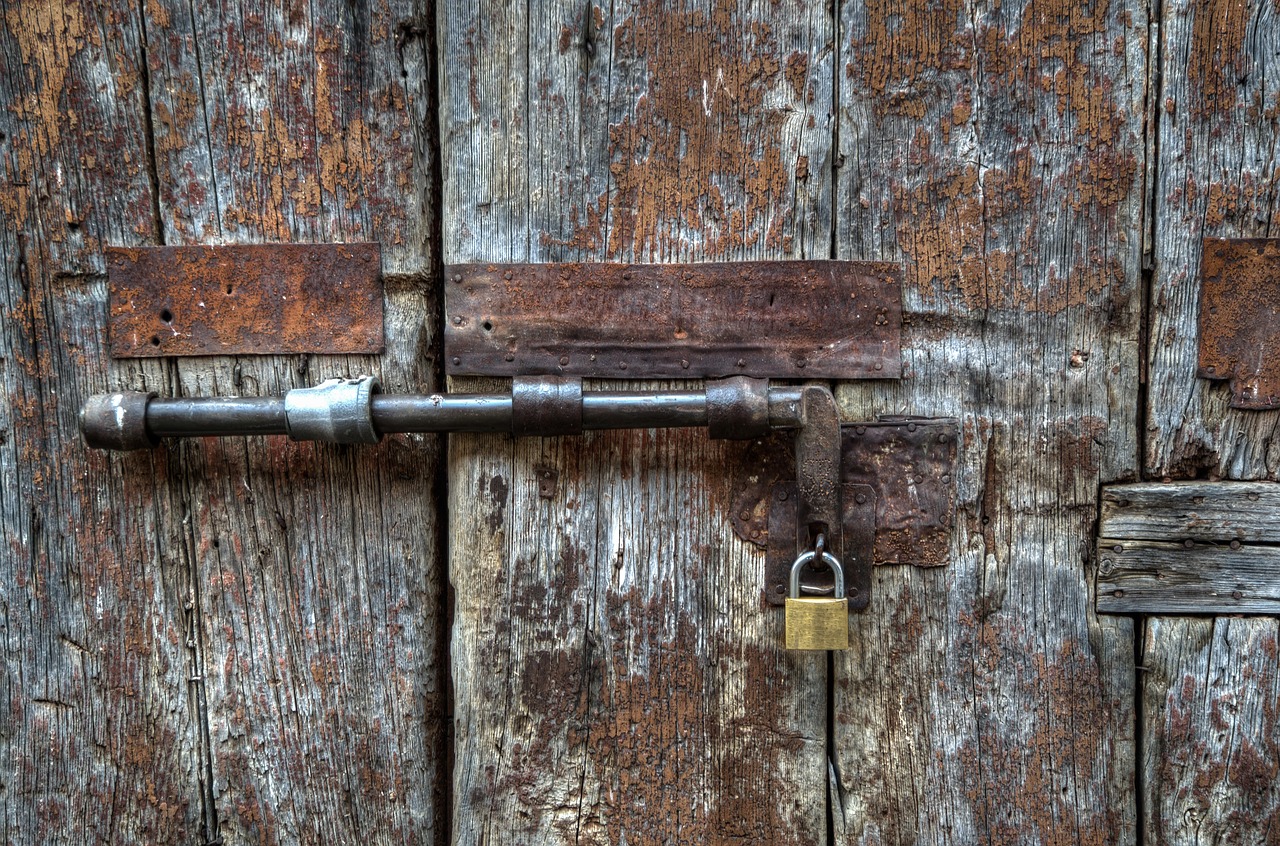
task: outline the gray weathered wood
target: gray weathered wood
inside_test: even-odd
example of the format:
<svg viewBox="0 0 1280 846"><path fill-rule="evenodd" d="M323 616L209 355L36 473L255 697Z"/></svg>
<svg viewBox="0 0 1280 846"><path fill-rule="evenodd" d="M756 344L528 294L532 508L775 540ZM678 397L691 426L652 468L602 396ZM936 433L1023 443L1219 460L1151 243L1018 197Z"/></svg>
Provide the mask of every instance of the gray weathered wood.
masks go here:
<svg viewBox="0 0 1280 846"><path fill-rule="evenodd" d="M1280 79L1271 71L1280 55L1280 9L1266 1L1200 3L1180 0L1161 4L1160 86L1153 91L1154 136L1158 149L1153 190L1153 241L1145 459L1148 478L1275 479L1280 465L1279 413L1230 410L1228 383L1196 379L1202 237L1272 237L1280 220L1275 187ZM1280 792L1276 778L1276 641L1274 620L1152 619L1145 622L1143 723L1145 740L1139 780L1145 787L1148 839L1154 843L1269 843L1276 838Z"/></svg>
<svg viewBox="0 0 1280 846"><path fill-rule="evenodd" d="M1280 611L1280 547L1240 545L1280 541L1280 485L1267 482L1178 482L1110 486L1103 490L1097 549L1098 570L1097 607L1100 612L1138 614L1273 613Z"/></svg>
<svg viewBox="0 0 1280 846"><path fill-rule="evenodd" d="M366 12L335 3L260 15L234 5L138 4L27 3L5 8L0 19L0 292L0 527L0 608L7 645L0 722L0 840L16 843L402 842L440 837L443 716L434 439L397 437L371 450L320 449L273 440L196 441L146 454L110 455L84 450L76 431L76 410L87 393L122 387L172 394L273 393L336 372L377 371L392 391L431 388L434 299L424 273L433 263L429 206L431 111L423 23L410 3ZM384 358L217 359L116 363L105 355L106 297L101 250L108 244L379 239L388 269L388 355Z"/></svg>
<svg viewBox="0 0 1280 846"><path fill-rule="evenodd" d="M210 833L231 842L399 842L440 837L440 792L444 786L442 587L435 503L437 438L393 435L376 448L337 448L287 442L284 438L184 441L174 451L174 484L184 498L185 546L182 559L194 582L200 706L207 719L204 755L209 776ZM381 243L386 287L386 355L217 358L175 360L166 392L187 395L276 394L332 376L374 373L391 393L431 391L437 307L431 270L430 130L424 22L408 0L369 7L332 2L258 11L233 3L148 2L146 12L159 207L165 243L377 240Z"/></svg>
<svg viewBox="0 0 1280 846"><path fill-rule="evenodd" d="M1100 540L1098 553L1097 610L1103 613L1126 614L1280 614L1280 546L1246 546L1234 549L1227 545L1195 544L1109 539Z"/></svg>
<svg viewBox="0 0 1280 846"><path fill-rule="evenodd" d="M1280 9L1265 0L1205 3L1182 0L1162 4L1160 88L1156 93L1158 153L1156 165L1153 270L1148 378L1146 474L1153 479L1209 476L1239 479L1276 478L1280 465L1280 413L1231 410L1228 383L1196 379L1202 237L1274 237L1280 220L1280 204L1274 188L1280 127L1275 111L1280 100L1280 78L1266 71L1280 59Z"/></svg>
<svg viewBox="0 0 1280 846"><path fill-rule="evenodd" d="M1154 618L1147 622L1143 659L1143 747L1142 778L1147 842L1154 844L1192 844L1225 843L1259 846L1274 843L1280 819L1280 792L1276 791L1280 768L1280 666L1277 634L1280 622L1273 618L1172 619Z"/></svg>
<svg viewBox="0 0 1280 846"><path fill-rule="evenodd" d="M762 602L763 553L733 537L729 515L735 493L754 467L750 446L712 442L701 431L593 433L578 439L450 438L450 565L456 599L453 650L456 722L454 836L463 843L826 843L826 659L782 651L782 615ZM833 23L823 2L730 2L699 9L656 3L443 3L440 16L446 261L681 260L828 257ZM551 473L559 489L549 500L538 494L538 473Z"/></svg>
<svg viewBox="0 0 1280 846"><path fill-rule="evenodd" d="M1265 482L1177 482L1173 483L1146 483L1110 486L1103 491L1098 533L1101 538L1122 539L1220 541L1227 542L1234 540L1246 543L1280 543L1280 484Z"/></svg>
<svg viewBox="0 0 1280 846"><path fill-rule="evenodd" d="M76 412L83 397L111 386L141 387L164 379L158 363L115 366L105 356L106 297L101 246L146 243L156 230L144 132L145 91L140 29L136 18L92 3L6 4L0 15L0 382L0 622L4 645L0 696L0 840L6 843L203 843L198 714L191 692L192 663L186 639L190 616L188 572L172 564L169 552L180 542L181 501L167 484L168 460L164 454L111 456L85 451L76 432Z"/></svg>
<svg viewBox="0 0 1280 846"><path fill-rule="evenodd" d="M854 622L855 650L835 658L835 815L846 843L1133 843L1137 829L1133 774L1133 659L1130 620L1095 615L1087 562L1100 482L1135 478L1138 460L1136 419L1141 268L1143 109L1148 8L1140 2L1046 8L1037 3L855 3L841 4L839 154L836 200L837 257L905 261L904 380L898 384L842 384L842 413L855 420L877 412L957 416L964 422L956 485L959 515L950 566L933 570L878 567L870 609Z"/></svg>

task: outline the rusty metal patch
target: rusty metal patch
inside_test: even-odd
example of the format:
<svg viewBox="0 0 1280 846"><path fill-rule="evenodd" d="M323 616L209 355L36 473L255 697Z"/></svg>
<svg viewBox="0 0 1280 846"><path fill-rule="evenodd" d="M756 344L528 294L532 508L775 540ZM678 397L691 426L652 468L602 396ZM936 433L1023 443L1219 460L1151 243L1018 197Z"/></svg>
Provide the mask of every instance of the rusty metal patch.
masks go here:
<svg viewBox="0 0 1280 846"><path fill-rule="evenodd" d="M118 358L236 354L330 353L380 353L384 347L380 246L374 243L107 248L111 354Z"/></svg>
<svg viewBox="0 0 1280 846"><path fill-rule="evenodd" d="M876 510L875 491L868 485L846 483L841 485L841 521L838 538L832 538L831 549L842 562L850 612L866 609L870 601ZM775 484L769 506L768 554L766 558L765 590L768 603L775 605L785 605L791 568L796 559L805 549L808 529L798 510L799 498L796 482L789 481ZM826 569L801 575L804 584L830 592L833 582L832 574Z"/></svg>
<svg viewBox="0 0 1280 846"><path fill-rule="evenodd" d="M958 437L958 422L953 419L885 419L879 421L842 426L842 482L868 484L875 490L877 507L875 551L875 564L906 564L929 567L947 564L955 510L953 478Z"/></svg>
<svg viewBox="0 0 1280 846"><path fill-rule="evenodd" d="M843 517L839 541L843 560L862 545L872 544L872 561L875 565L902 564L929 567L947 564L955 515L954 480L959 428L956 419L884 419L880 421L842 425L841 477ZM765 595L770 604L784 605L788 572L800 549L800 539L808 533L796 514L796 486L789 476L772 485L767 500L767 532L761 534L766 548ZM852 570L846 572L851 608L864 607L870 591L870 569L865 574ZM757 528L763 507L740 500L741 514L753 518L734 529ZM866 519L858 510L873 507L875 520ZM788 455L772 463L778 467L789 466ZM874 526L874 537L859 535ZM758 544L760 533L749 538ZM857 586L864 588L859 598ZM789 451L781 441L780 448Z"/></svg>
<svg viewBox="0 0 1280 846"><path fill-rule="evenodd" d="M1280 293L1280 239L1204 239L1201 269L1202 287L1198 376L1205 379L1230 381L1231 407L1239 409L1264 410L1280 407Z"/></svg>
<svg viewBox="0 0 1280 846"><path fill-rule="evenodd" d="M896 378L900 376L901 269L895 264L835 261L756 262L646 265L600 264L471 264L446 267L446 365L449 375L561 375L638 378L692 378L733 376L827 378Z"/></svg>

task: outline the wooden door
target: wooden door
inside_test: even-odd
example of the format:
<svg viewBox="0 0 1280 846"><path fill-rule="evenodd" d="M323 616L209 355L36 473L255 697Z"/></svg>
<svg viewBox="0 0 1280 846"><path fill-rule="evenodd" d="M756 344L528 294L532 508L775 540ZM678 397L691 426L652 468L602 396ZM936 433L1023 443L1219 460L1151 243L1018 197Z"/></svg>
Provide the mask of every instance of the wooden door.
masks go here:
<svg viewBox="0 0 1280 846"><path fill-rule="evenodd" d="M0 712L0 840L6 843L296 843L430 840L444 806L443 655L435 439L404 436L367 450L297 444L282 438L191 440L146 453L110 454L85 450L77 434L77 409L87 394L125 388L176 396L273 394L335 374L372 372L392 391L424 391L434 387L436 208L428 201L433 159L431 68L412 4L298 4L258 10L232 3L39 2L6 3L0 16L0 233L3 399L0 403L0 599L5 649ZM105 246L345 240L381 241L388 325L386 355L358 357L290 356L113 361L108 358Z"/></svg>
<svg viewBox="0 0 1280 846"><path fill-rule="evenodd" d="M855 649L831 659L781 652L781 615L760 601L761 557L729 530L735 454L695 433L626 433L547 441L452 437L450 448L450 572L457 601L452 645L456 721L453 832L462 842L1132 842L1135 837L1133 623L1093 613L1090 553L1099 481L1137 478L1148 36L1147 7L846 3L782 2L445 4L440 13L445 261L671 261L826 258L905 261L906 377L899 382L836 385L846 419L901 413L960 417L964 434L956 486L962 508L947 568L882 568L870 610L854 620ZM546 468L560 481L555 499L539 498L536 473Z"/></svg>
<svg viewBox="0 0 1280 846"><path fill-rule="evenodd" d="M308 843L312 842L961 844L1274 842L1280 822L1277 629L1274 618L1097 614L1093 547L1102 485L1152 480L1276 479L1276 413L1228 410L1223 387L1195 379L1200 237L1275 234L1280 12L1270 0L1195 3L756 0L292 3L260 11L241 5L30 0L0 6L0 393L0 607L5 649L0 716L0 834L5 842ZM763 553L731 531L733 497L760 464L758 450L685 430L596 433L570 438L389 436L379 447L323 447L270 438L191 440L128 456L85 451L75 430L82 398L107 388L153 389L165 395L275 394L337 374L376 373L393 393L439 390L442 264L478 261L728 262L764 258L888 260L904 265L904 378L833 385L845 420L906 413L960 419L957 513L946 567L878 567L870 609L852 619L853 650L828 657L783 651L781 612L761 601ZM106 345L105 246L349 240L381 242L388 321L386 355L110 360ZM504 389L503 382L455 379L450 390Z"/></svg>

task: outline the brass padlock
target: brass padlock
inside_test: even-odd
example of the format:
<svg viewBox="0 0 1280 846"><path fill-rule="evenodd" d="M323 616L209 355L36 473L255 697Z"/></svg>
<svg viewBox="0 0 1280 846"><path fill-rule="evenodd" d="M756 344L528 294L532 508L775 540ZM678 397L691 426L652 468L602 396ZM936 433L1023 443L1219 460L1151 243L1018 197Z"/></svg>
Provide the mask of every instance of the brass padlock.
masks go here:
<svg viewBox="0 0 1280 846"><path fill-rule="evenodd" d="M831 569L834 576L834 591L831 597L800 597L800 575L803 569L817 558L817 551L810 550L799 556L791 568L790 577L790 590L785 605L785 644L787 649L800 650L843 650L849 648L848 600L846 595L843 568L836 557L824 551L820 560Z"/></svg>

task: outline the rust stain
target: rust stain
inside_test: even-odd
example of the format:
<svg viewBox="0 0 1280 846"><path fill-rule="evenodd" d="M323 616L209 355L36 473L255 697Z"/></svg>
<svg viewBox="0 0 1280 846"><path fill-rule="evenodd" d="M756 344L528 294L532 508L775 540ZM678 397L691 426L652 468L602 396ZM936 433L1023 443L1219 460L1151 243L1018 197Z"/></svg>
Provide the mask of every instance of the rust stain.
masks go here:
<svg viewBox="0 0 1280 846"><path fill-rule="evenodd" d="M47 157L58 147L64 126L73 129L76 125L76 113L62 108L62 100L66 96L71 62L84 44L86 28L80 4L54 1L9 5L5 11L6 26L15 37L27 74L27 97L14 100L10 107L19 119L29 121L36 131L22 146L29 147L41 158Z"/></svg>
<svg viewBox="0 0 1280 846"><path fill-rule="evenodd" d="M309 352L380 352L383 346L383 304L378 244L300 245L292 244L131 248L108 249L111 351L114 357Z"/></svg>
<svg viewBox="0 0 1280 846"><path fill-rule="evenodd" d="M869 98L873 113L883 120L906 119L920 126L905 153L905 168L891 188L900 244L915 267L915 282L927 302L951 292L968 308L1058 313L1070 307L1101 303L1123 278L1120 261L1098 251L1066 257L1066 263L1043 266L1038 207L1044 196L1065 197L1070 210L1098 229L1111 226L1119 210L1133 193L1140 163L1126 125L1130 120L1106 71L1094 65L1090 48L1115 27L1108 2L1064 5L1034 0L1010 21L998 14L974 19L964 3L949 1L912 8L883 0L868 7L865 26L852 33L846 75ZM965 130L982 146L987 135L1017 133L1024 124L1048 132L1049 138L1011 137L1011 152L979 162L955 152L957 130ZM1064 162L1048 171L1032 150L1060 139L1071 142L1053 157ZM990 100L999 114L1015 108L1029 117L1016 127L995 123L983 106Z"/></svg>
<svg viewBox="0 0 1280 846"><path fill-rule="evenodd" d="M1251 5L1234 0L1207 0L1188 7L1193 19L1190 47L1186 70L1190 102L1185 105L1196 119L1220 118L1230 115L1240 103L1240 97L1248 90L1240 83L1254 71L1254 60L1245 52L1245 41L1254 11Z"/></svg>
<svg viewBox="0 0 1280 846"><path fill-rule="evenodd" d="M570 234L563 241L544 232L542 243L605 251L607 257L649 261L674 258L691 250L706 258L727 257L762 244L773 250L790 251L794 202L790 186L795 167L792 147L782 136L788 112L771 104L781 92L783 100L803 101L809 61L807 55L794 53L785 59L770 24L746 19L737 0L716 0L708 10L672 10L658 0L644 0L613 30L614 61L638 62L647 68L648 78L626 116L609 128L612 185L596 202L574 212Z"/></svg>

